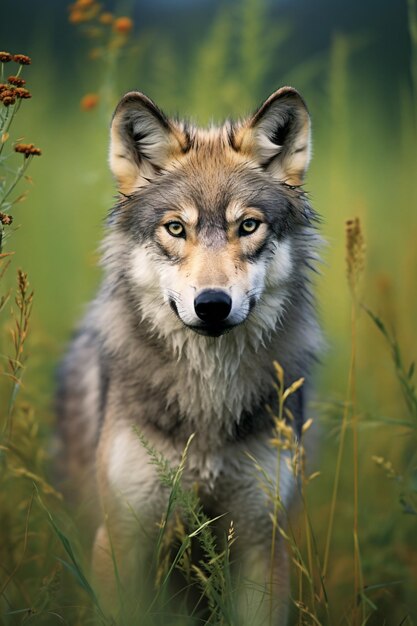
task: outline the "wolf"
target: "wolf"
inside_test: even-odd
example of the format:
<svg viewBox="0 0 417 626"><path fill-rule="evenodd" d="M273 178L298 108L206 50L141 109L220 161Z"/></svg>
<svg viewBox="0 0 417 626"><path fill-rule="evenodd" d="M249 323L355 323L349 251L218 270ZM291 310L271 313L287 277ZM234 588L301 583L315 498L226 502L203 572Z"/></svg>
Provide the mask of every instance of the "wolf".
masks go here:
<svg viewBox="0 0 417 626"><path fill-rule="evenodd" d="M288 557L279 532L271 552L273 503L259 486L254 457L274 485L279 480L280 498L287 508L293 499L296 484L285 461L270 444L277 401L274 359L282 365L287 384L304 377L305 383L288 401L295 433L301 435L313 364L321 348L321 336L311 284L320 242L316 215L302 186L311 156L310 116L303 98L294 88L284 87L273 93L251 117L203 129L166 116L151 99L139 92L128 92L117 105L111 124L110 167L118 185L117 203L108 215L102 251L103 281L61 365L58 404L63 461L67 475L82 489L98 494L101 513L93 548L93 571L105 601L113 597L115 559L122 585L132 578L137 563L147 563L169 496L143 444L142 438L174 467L178 465L186 443L192 435L182 479L186 486L198 484L200 501L211 515L234 523L236 538L234 549L240 573L260 593L242 594L240 624L286 624L289 600Z"/></svg>

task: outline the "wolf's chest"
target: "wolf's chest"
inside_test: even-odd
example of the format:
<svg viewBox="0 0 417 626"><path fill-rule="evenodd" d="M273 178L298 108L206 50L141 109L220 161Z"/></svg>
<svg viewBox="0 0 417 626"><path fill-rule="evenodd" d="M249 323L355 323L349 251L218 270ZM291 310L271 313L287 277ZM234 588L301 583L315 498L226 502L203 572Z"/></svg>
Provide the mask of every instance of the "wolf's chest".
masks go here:
<svg viewBox="0 0 417 626"><path fill-rule="evenodd" d="M259 404L270 381L269 377L270 363L254 352L244 356L239 342L231 341L226 336L219 343L207 342L204 350L188 345L187 354L181 356L176 365L174 378L168 392L167 404L174 403L178 406L180 417L179 421L185 426L188 433L197 432L201 438L211 442L219 437L231 434L243 415Z"/></svg>

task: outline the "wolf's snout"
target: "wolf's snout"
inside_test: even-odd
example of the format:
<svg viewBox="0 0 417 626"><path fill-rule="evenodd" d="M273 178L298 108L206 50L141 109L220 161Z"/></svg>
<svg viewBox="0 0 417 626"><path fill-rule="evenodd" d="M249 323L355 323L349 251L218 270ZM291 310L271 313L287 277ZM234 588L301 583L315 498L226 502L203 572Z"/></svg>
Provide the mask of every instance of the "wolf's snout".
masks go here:
<svg viewBox="0 0 417 626"><path fill-rule="evenodd" d="M206 289L197 296L194 301L194 306L197 316L204 322L208 324L214 324L225 321L232 309L232 300L228 294L225 291L213 289Z"/></svg>

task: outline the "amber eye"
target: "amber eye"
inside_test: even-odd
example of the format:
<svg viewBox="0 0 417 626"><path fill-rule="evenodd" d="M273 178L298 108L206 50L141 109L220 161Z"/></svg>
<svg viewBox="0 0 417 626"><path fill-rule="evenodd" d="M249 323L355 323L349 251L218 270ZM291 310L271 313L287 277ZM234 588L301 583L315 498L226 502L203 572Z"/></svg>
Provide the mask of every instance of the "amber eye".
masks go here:
<svg viewBox="0 0 417 626"><path fill-rule="evenodd" d="M181 237L185 238L185 229L183 225L179 222L175 221L173 221L166 224L165 225L166 230L168 231L171 236L176 237Z"/></svg>
<svg viewBox="0 0 417 626"><path fill-rule="evenodd" d="M255 232L258 228L261 223L260 221L255 219L250 218L245 220L240 224L239 231L239 235L242 236L246 236L251 234Z"/></svg>

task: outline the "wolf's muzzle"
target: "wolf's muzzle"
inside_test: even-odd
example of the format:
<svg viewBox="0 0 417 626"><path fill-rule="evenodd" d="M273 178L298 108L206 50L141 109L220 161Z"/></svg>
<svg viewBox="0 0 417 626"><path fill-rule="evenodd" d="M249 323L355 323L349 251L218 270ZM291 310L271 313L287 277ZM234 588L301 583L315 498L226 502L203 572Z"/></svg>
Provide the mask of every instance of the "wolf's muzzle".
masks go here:
<svg viewBox="0 0 417 626"><path fill-rule="evenodd" d="M206 325L216 325L226 320L232 308L232 300L228 294L223 290L211 289L205 289L194 299L194 308L197 315Z"/></svg>

